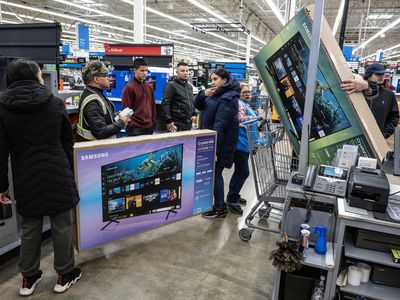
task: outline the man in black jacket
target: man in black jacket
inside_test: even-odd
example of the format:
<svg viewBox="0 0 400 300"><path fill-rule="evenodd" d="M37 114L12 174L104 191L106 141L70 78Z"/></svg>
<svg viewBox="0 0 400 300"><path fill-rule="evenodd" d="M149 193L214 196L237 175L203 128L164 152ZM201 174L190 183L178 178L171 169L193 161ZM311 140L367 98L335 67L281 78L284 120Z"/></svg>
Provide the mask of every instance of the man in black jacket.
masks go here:
<svg viewBox="0 0 400 300"><path fill-rule="evenodd" d="M177 66L177 78L174 79L166 84L164 91L164 98L162 106L167 126L167 130L171 132L191 130L192 125L196 120L196 116L193 103L193 86L188 83L189 71L188 65L181 61Z"/></svg>
<svg viewBox="0 0 400 300"><path fill-rule="evenodd" d="M380 64L372 64L365 69L365 74L364 78L368 80L371 91L371 95L369 96L364 92L365 97L369 106L384 137L387 138L392 135L399 121L399 114L397 102L395 95L393 92L383 86L384 76L386 69Z"/></svg>
<svg viewBox="0 0 400 300"><path fill-rule="evenodd" d="M385 68L380 64L372 64L366 68L364 79L359 75L355 75L355 79L344 81L341 85L343 90L349 93L362 91L367 102L384 137L387 138L392 135L399 121L399 114L397 101L393 92L383 87Z"/></svg>
<svg viewBox="0 0 400 300"><path fill-rule="evenodd" d="M114 106L110 100L103 95L103 90L109 87L110 83L108 75L108 70L101 61L91 61L83 68L82 73L83 80L86 85L86 89L82 92L79 103L79 118L77 126L77 132L79 136L79 141L87 141L99 139L115 138L117 133L126 126L130 119L129 117L119 113L115 119L114 112Z"/></svg>

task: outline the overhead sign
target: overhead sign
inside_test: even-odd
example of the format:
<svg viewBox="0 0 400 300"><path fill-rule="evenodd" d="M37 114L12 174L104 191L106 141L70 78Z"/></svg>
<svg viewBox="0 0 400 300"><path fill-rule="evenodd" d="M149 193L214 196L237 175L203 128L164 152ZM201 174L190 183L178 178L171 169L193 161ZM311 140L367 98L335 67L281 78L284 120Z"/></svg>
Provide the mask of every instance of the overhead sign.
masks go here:
<svg viewBox="0 0 400 300"><path fill-rule="evenodd" d="M126 56L130 55L135 56L173 56L174 49L172 44L112 44L104 43L105 55L122 55Z"/></svg>
<svg viewBox="0 0 400 300"><path fill-rule="evenodd" d="M78 49L85 50L89 50L89 28L87 25L83 24L77 24L76 27L76 34Z"/></svg>

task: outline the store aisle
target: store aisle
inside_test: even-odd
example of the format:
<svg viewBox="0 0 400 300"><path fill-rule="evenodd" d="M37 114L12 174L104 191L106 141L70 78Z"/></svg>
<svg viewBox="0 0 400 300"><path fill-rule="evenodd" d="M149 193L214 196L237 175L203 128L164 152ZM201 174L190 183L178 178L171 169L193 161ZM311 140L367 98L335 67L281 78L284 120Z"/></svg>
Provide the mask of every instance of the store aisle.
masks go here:
<svg viewBox="0 0 400 300"><path fill-rule="evenodd" d="M30 299L135 299L145 300L206 299L270 299L275 272L268 258L269 253L275 245L278 235L260 231L255 231L249 243L241 241L238 235L238 227L244 217L240 218L230 212L225 219L210 220L197 216L134 236L76 255L76 261L83 271L83 278L65 294L55 295L52 291L56 278L53 268L53 256L51 238L43 244L41 267L45 276ZM22 299L18 294L21 277L16 270L17 258L0 266L0 299ZM250 200L255 198L253 181L249 179L246 183L242 196ZM225 184L228 186L231 170L224 172ZM249 210L251 205L247 205L245 213Z"/></svg>

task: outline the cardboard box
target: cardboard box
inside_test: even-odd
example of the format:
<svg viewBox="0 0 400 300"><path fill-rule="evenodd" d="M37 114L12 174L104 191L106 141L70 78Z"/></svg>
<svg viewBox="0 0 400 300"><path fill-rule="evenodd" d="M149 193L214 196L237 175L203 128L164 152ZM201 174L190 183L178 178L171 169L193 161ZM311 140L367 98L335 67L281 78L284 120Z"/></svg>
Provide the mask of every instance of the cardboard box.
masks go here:
<svg viewBox="0 0 400 300"><path fill-rule="evenodd" d="M352 74L325 18L322 23L321 36L321 45L318 60L317 80L309 143L309 163L332 165L337 150L345 144L356 145L360 146L358 152L360 156L377 158L379 162L383 160L388 150L386 142L361 92L347 95L340 87L341 81L353 78ZM295 152L299 154L305 95L306 82L308 70L309 52L311 41L313 6L309 6L302 10L283 28L281 32L264 47L254 58L257 69L281 118Z"/></svg>
<svg viewBox="0 0 400 300"><path fill-rule="evenodd" d="M198 130L173 133L159 134L155 135L102 140L74 144L74 151L75 177L80 197L76 215L77 235L78 250L84 250L188 217L207 211L212 208L213 193L216 132L209 130Z"/></svg>

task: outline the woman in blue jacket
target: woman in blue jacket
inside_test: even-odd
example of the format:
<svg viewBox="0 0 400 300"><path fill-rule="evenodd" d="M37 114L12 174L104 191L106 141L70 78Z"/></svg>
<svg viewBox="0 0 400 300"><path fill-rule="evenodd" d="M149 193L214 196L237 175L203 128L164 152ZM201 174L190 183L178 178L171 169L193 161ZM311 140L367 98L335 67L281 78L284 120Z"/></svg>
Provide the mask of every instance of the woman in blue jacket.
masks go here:
<svg viewBox="0 0 400 300"><path fill-rule="evenodd" d="M224 200L224 184L222 174L224 168L231 168L233 163L235 150L238 137L238 102L240 91L240 85L236 80L231 78L228 72L224 68L219 68L211 74L212 87L199 93L195 100L194 104L197 109L201 111L200 120L200 128L213 130L217 131L217 158L215 170L214 195L214 206L212 210L203 214L204 217L214 218L222 218L226 216L227 212Z"/></svg>
<svg viewBox="0 0 400 300"><path fill-rule="evenodd" d="M240 191L249 175L249 167L248 163L250 147L249 148L246 128L240 126L238 141L234 155L234 160L235 168L229 184L229 191L227 197L227 206L232 213L239 214L244 213L239 204L248 202L240 197ZM257 120L258 118L248 103L251 99L249 85L245 83L240 83L241 91L239 103L238 118L240 123L252 120ZM251 132L258 131L255 122L253 126L247 127Z"/></svg>

